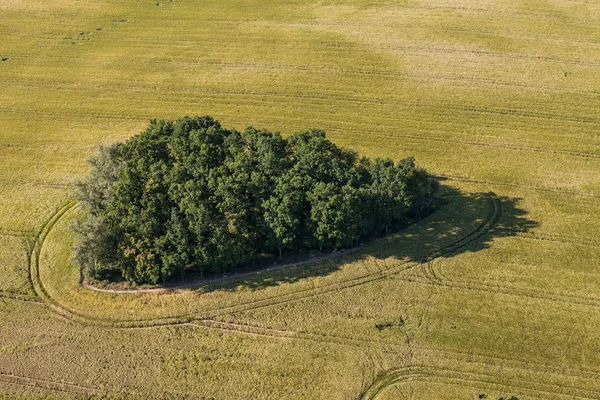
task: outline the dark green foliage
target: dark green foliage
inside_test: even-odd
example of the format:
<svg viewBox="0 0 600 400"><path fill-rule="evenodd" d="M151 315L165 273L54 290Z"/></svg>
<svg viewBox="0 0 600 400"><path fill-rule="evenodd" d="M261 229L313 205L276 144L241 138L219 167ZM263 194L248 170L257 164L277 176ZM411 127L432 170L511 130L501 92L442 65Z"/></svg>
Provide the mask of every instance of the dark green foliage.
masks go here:
<svg viewBox="0 0 600 400"><path fill-rule="evenodd" d="M211 117L186 117L174 122L152 121L148 129L125 143L101 149L91 160L92 171L87 180L79 185L79 201L88 210L87 219L76 227L79 237L74 249L74 257L86 277L102 277L106 271L119 271L127 281L156 283L183 276L187 270L215 273L238 268L253 261L258 254L305 248L340 248L354 245L359 240L427 211L437 187L436 181L424 171L416 168L412 157L396 163L388 159L359 159L355 153L341 149L326 139L322 130L303 131L284 139L278 134L249 127L243 133L224 129Z"/></svg>

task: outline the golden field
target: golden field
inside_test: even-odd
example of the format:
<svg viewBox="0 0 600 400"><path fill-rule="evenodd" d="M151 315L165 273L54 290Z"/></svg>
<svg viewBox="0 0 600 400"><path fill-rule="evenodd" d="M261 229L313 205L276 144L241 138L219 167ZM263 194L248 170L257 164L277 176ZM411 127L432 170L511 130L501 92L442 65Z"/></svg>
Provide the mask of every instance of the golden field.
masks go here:
<svg viewBox="0 0 600 400"><path fill-rule="evenodd" d="M0 398L372 399L495 399L514 395L521 399L600 399L600 66L600 4L590 1L476 1L447 0L367 1L226 1L0 0L0 251ZM74 183L88 171L86 160L98 145L122 141L144 129L150 119L174 119L185 115L212 115L228 128L242 129L248 125L288 134L306 128L325 128L331 141L367 156L400 159L414 154L419 165L442 178L440 195L447 204L431 216L396 234L365 244L359 251L322 261L177 290L131 293L97 292L80 286L78 269L70 262L71 224L81 213L74 199Z"/></svg>

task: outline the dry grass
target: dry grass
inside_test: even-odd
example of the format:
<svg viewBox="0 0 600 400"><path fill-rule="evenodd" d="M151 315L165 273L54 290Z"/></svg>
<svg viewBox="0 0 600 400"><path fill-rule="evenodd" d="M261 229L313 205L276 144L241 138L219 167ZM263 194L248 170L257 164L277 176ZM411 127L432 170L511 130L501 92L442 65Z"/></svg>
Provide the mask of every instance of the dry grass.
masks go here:
<svg viewBox="0 0 600 400"><path fill-rule="evenodd" d="M0 105L0 398L49 398L108 397L121 398L360 398L477 398L482 392L493 398L513 394L522 399L600 398L600 362L598 351L600 192L600 33L600 7L589 2L555 1L391 1L333 0L321 2L189 1L62 1L3 1L0 9ZM61 208L73 200L72 184L88 170L85 161L96 145L121 141L143 129L150 118L176 118L186 114L212 114L226 126L241 129L249 124L287 133L310 127L325 128L335 142L369 156L403 157L412 155L431 172L453 178L444 182L448 205L431 217L394 236L367 245L360 253L326 262L161 294L112 294L91 292L78 286L78 271L69 261L70 223L81 212L76 208ZM32 246L33 280L29 281L28 249Z"/></svg>

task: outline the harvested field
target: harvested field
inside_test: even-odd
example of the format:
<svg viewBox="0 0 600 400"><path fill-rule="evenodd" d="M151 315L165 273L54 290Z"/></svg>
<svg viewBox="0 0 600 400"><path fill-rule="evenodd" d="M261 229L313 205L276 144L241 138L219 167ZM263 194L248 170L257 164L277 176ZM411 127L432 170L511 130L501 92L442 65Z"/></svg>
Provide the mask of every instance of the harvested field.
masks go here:
<svg viewBox="0 0 600 400"><path fill-rule="evenodd" d="M0 288L0 398L174 398L472 399L516 396L520 399L600 399L600 269L600 30L600 6L592 2L419 0L402 2L350 0L301 2L219 1L8 1L0 2ZM71 223L82 214L74 199L74 184L89 170L86 161L97 145L122 141L144 129L150 119L172 119L187 115L212 115L228 128L243 129L247 124L288 135L303 128L324 128L332 141L369 157L416 157L417 163L440 177L444 208L402 231L364 245L359 251L317 262L156 293L103 293L80 286L78 269L70 260Z"/></svg>

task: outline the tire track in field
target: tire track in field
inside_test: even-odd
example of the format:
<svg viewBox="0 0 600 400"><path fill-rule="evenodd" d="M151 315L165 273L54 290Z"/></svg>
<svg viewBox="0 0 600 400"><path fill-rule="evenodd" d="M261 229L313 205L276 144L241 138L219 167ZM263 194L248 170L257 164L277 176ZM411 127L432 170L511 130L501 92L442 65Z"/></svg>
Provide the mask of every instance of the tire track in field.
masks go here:
<svg viewBox="0 0 600 400"><path fill-rule="evenodd" d="M539 373L546 375L550 372L564 377L600 381L600 371L576 368L567 368L554 365L499 357L489 356L466 352L450 350L409 349L407 343L395 343L365 339L347 338L334 335L274 329L260 326L209 320L204 320L185 324L189 326L213 329L225 332L259 337L279 339L306 340L321 344L326 343L353 347L363 350L375 350L383 348L396 353L411 353L410 360L414 357L433 354L439 360L458 362L471 366L478 365L488 368L508 367L522 372ZM543 387L533 388L524 384L531 381L518 381L512 380L509 385L505 382L501 384L497 376L493 375L475 374L455 368L429 368L415 365L403 369L426 369L445 372L445 376L437 376L433 374L423 375L419 378L436 381L435 378L451 378L464 384L475 382L479 384L495 384L505 387L519 387L533 392L537 394L568 394L576 398L587 399L596 399L600 391L586 389L558 384L547 384ZM379 389L377 393L394 382L390 382ZM578 396L573 396L575 392L585 393ZM473 378L483 376L487 379ZM376 381L373 386L379 383Z"/></svg>
<svg viewBox="0 0 600 400"><path fill-rule="evenodd" d="M221 69L236 69L246 71L252 70L259 71L289 71L309 73L315 73L321 75L325 72L330 73L387 78L408 78L430 82L435 80L453 82L483 84L489 85L554 91L578 93L586 93L593 94L598 91L592 90L581 89L569 91L563 86L557 85L537 84L533 84L529 81L510 81L491 78L478 78L468 75L430 74L403 72L388 70L387 71L381 70L358 68L345 68L321 66L301 65L269 64L263 64L239 62L213 61L176 61L172 60L156 61L147 60L146 63L151 64L196 65L210 67L217 67ZM169 49L173 46L169 44Z"/></svg>
<svg viewBox="0 0 600 400"><path fill-rule="evenodd" d="M437 357L444 359L471 365L479 365L496 366L501 365L525 371L534 371L578 378L594 380L600 382L600 370L593 370L588 368L560 365L555 365L527 360L528 361L507 358L495 355L496 356L487 355L470 351L453 349L429 349L423 348L421 351L423 355Z"/></svg>
<svg viewBox="0 0 600 400"><path fill-rule="evenodd" d="M479 184L493 186L503 186L529 190L571 195L578 196L585 198L600 198L600 194L589 192L584 192L567 188L539 186L534 185L520 184L512 182L507 182L479 179L450 175L438 174L437 177L442 179L446 179L459 182Z"/></svg>
<svg viewBox="0 0 600 400"><path fill-rule="evenodd" d="M15 287L7 290L5 289L0 289L0 299L5 299L16 300L26 302L42 304L41 300L36 295L25 293L24 289L31 288L31 283L29 277L29 268L27 268L27 278L23 284L18 287ZM22 230L6 230L0 229L0 236L13 237L20 238L24 241L26 245L28 244L29 232ZM30 257L29 250L27 250L27 264L28 266Z"/></svg>
<svg viewBox="0 0 600 400"><path fill-rule="evenodd" d="M387 43L357 43L351 42L341 43L322 41L315 41L313 45L323 48L329 48L337 50L363 50L365 46L390 51L396 51L410 55L435 54L450 55L454 59L458 58L469 61L474 61L472 56L498 59L503 60L518 60L537 63L542 62L554 64L576 65L587 67L600 67L600 62L550 56L513 53L502 53L477 49L473 49L446 47L420 47ZM40 56L32 54L15 54L11 56L17 58L42 60L57 59L64 59L74 61L106 61L106 57L63 55ZM221 51L228 49L238 49L239 45L233 44L238 38L237 36L228 38L221 36L217 38L210 36L199 36L194 41L201 40L203 44L212 44ZM173 63L190 65L197 64L199 61L191 61L187 58L174 56L167 59L146 59L142 62L151 63ZM306 46L306 42L302 40L279 40L274 44L296 49L300 46ZM272 40L257 38L248 38L252 41L246 43L253 45L273 44ZM118 58L120 62L134 64L135 60Z"/></svg>
<svg viewBox="0 0 600 400"><path fill-rule="evenodd" d="M294 90L276 91L198 89L194 91L187 89L177 89L170 87L163 88L146 86L82 84L71 82L37 81L16 81L11 81L13 86L34 87L70 87L76 90L93 88L113 91L126 90L134 92L153 93L172 95L172 99L146 100L146 104L170 102L183 105L202 105L208 97L214 96L213 100L222 98L228 101L229 96L240 96L236 103L244 102L248 104L272 104L282 106L281 98L298 99L319 102L337 102L347 104L383 106L411 107L436 110L435 117L456 117L456 113L497 115L503 118L507 116L518 118L529 118L541 120L598 125L600 121L596 115L597 109L591 106L588 115L581 115L582 106L577 107L578 116L568 115L564 113L552 112L530 111L523 108L507 107L489 107L472 105L438 104L402 101L387 97L374 97L370 99L362 97L357 97L345 92L337 92L333 94L325 92L319 95L301 93ZM390 125L381 125L388 128L396 128L397 116L390 116L377 118L388 120ZM354 114L348 113L335 113L339 117L343 117L345 121ZM294 109L298 106L293 103L285 109ZM17 112L18 109L7 108L7 112ZM330 117L331 113L314 111ZM410 113L402 118L412 118ZM413 116L413 121L423 121Z"/></svg>
<svg viewBox="0 0 600 400"><path fill-rule="evenodd" d="M338 28L350 29L355 32L359 28L370 28L411 29L468 33L497 36L502 33L503 37L516 38L529 38L541 40L588 44L600 44L598 40L559 36L547 34L516 32L509 34L498 29L480 28L467 28L463 26L446 26L399 22L395 23L379 19L370 23L344 22L329 21L325 23L317 21L311 21L292 23L269 21L247 21L246 23L252 26L263 26L276 27L281 26L286 29L295 28L301 28L321 31L325 28L329 29ZM548 14L532 14L520 12L509 12L502 10L479 9L456 7L409 7L402 10L450 10L489 13L495 15L522 15L530 18L534 15L538 18L557 20L564 24L564 18L558 18ZM132 42L140 43L145 41L153 44L160 44L164 46L173 45L178 43L185 44L197 44L197 39L178 39L171 37L164 40L157 38L130 38L118 36L114 37L109 35L107 39L117 40L121 43ZM59 34L47 36L5 32L11 36L27 38L35 37L50 40L64 40L63 36ZM144 16L146 22L155 21L154 28L160 31L160 26L156 26L156 22L171 21L167 18ZM215 22L220 21L221 24L232 24L231 19L223 19L217 18L210 21ZM589 19L571 18L568 21L579 24ZM195 19L188 19L179 17L179 21L195 21ZM78 30L78 26L72 26L72 30ZM164 32L173 32L167 28ZM596 22L593 20L588 21L592 24ZM63 14L55 14L61 16Z"/></svg>
<svg viewBox="0 0 600 400"><path fill-rule="evenodd" d="M507 53L505 54L491 51L479 50L472 50L457 48L420 47L387 44L380 43L371 45L375 47L384 50L402 51L406 54L417 54L421 53L430 54L428 53L450 55L455 59L457 54L462 55L469 55L483 57L497 58L503 60L507 59L514 60L520 60L536 62L543 62L556 64L577 65L593 67L600 67L600 62L588 61L538 55L533 55L513 53ZM472 60L472 57L464 56L462 60ZM359 44L353 47L360 47Z"/></svg>
<svg viewBox="0 0 600 400"><path fill-rule="evenodd" d="M473 281L469 280L459 281L448 278L436 267L441 261L440 256L423 259L419 268L425 280L420 280L414 276L408 277L396 276L395 279L426 284L434 286L439 286L454 289L494 294L500 293L505 295L522 297L537 300L547 300L557 302L594 307L600 307L600 297L592 296L584 296L532 288L527 286L514 285L498 282L491 282ZM498 207L498 212L493 212L495 220L491 228L481 235L493 235L493 232L496 228L496 224L501 215L501 207L499 202L495 203L491 203L491 207ZM598 246L600 242L592 240L583 243L587 245L591 244ZM451 256L454 251L443 254ZM476 183L482 183L478 181Z"/></svg>
<svg viewBox="0 0 600 400"><path fill-rule="evenodd" d="M539 147L521 146L497 143L489 143L464 140L455 138L449 139L437 137L429 137L411 134L397 133L390 134L382 133L368 133L365 131L361 131L362 134L369 137L398 138L403 138L424 141L447 143L455 143L472 146L488 148L496 148L517 151L531 152L540 154L559 155L592 159L600 159L600 154L584 152L580 152L567 150L551 149ZM328 130L333 133L335 132L342 133L350 131L348 130Z"/></svg>
<svg viewBox="0 0 600 400"><path fill-rule="evenodd" d="M367 104L405 106L407 105L436 108L442 112L449 108L461 111L475 111L522 116L545 118L559 117L570 122L597 122L596 107L582 105L578 105L576 110L591 109L589 115L584 117L575 117L564 113L564 107L561 114L554 114L546 112L537 112L527 111L522 107L502 108L498 107L488 108L480 106L470 105L434 104L430 103L403 101L388 97L374 97L370 99L363 96L358 96L346 90L330 90L322 87L317 91L321 94L301 92L293 88L284 88L287 90L242 90L212 89L204 87L168 87L152 85L137 81L133 81L129 84L119 83L120 84L67 81L14 79L10 80L4 79L0 85L46 88L51 87L60 88L87 89L91 88L106 91L121 91L125 90L135 92L169 94L186 100L182 103L189 104L189 99L197 99L199 94L220 96L224 95L231 96L236 95L254 97L262 97L261 101L276 103L282 98L296 98L331 102L336 101L361 105ZM274 97L274 100L263 99L266 97ZM582 91L575 92L581 96ZM594 97L598 93L594 92Z"/></svg>
<svg viewBox="0 0 600 400"><path fill-rule="evenodd" d="M415 23L354 23L329 21L325 23L317 22L282 23L267 21L254 24L260 26L271 26L275 27L279 26L311 29L313 30L316 28L332 30L338 33L344 33L339 28L351 29L352 33L360 32L358 28L388 28L396 31L400 29L409 29L442 32L455 32L491 36L501 36L505 38L519 39L523 38L534 39L537 41L551 41L582 44L589 45L600 45L600 40L580 39L582 38L559 36L547 34L516 32L508 34L506 30L497 29L475 28L467 28L463 26L435 25L431 25ZM151 39L146 39L150 42L154 41Z"/></svg>
<svg viewBox="0 0 600 400"><path fill-rule="evenodd" d="M564 235L560 235L544 233L518 232L514 232L513 236L523 239L529 240L546 241L565 244L569 244L581 246L600 247L600 240L596 239ZM494 228L494 231L502 232L507 230L503 228Z"/></svg>
<svg viewBox="0 0 600 400"><path fill-rule="evenodd" d="M536 397L544 399L549 395L560 396L567 396L580 399L597 399L600 395L600 391L569 386L562 384L534 382L522 379L501 379L494 375L460 371L453 369L419 366L410 366L386 371L375 380L372 385L365 390L360 398L364 400L374 400L387 388L393 385L417 381L452 384L463 386L469 386L478 387L483 384L506 389L516 389L533 393Z"/></svg>
<svg viewBox="0 0 600 400"><path fill-rule="evenodd" d="M25 237L27 234L27 232L22 230L8 230L0 228L0 236L5 236L21 238Z"/></svg>
<svg viewBox="0 0 600 400"><path fill-rule="evenodd" d="M104 393L99 389L78 384L61 381L56 381L45 379L36 378L0 372L0 382L7 384L41 389L72 394L78 394L90 396L92 395L97 396L101 395Z"/></svg>
<svg viewBox="0 0 600 400"><path fill-rule="evenodd" d="M287 30L291 28L323 31L324 29L343 34L349 31L358 33L360 28L368 28L391 29L397 32L401 29L423 30L437 32L454 32L490 36L500 36L513 39L534 39L538 41L550 41L566 43L574 43L588 45L600 45L600 40L578 38L537 33L513 32L507 34L506 30L496 29L476 28L472 25L468 28L464 26L434 25L400 22L401 23L379 22L368 23L328 21L324 23L319 21L290 23L269 21L248 21L246 25L260 27L283 27ZM198 37L204 38L204 35L197 35L188 39L177 38L172 36L172 30L168 28L162 31L167 33L159 37L148 38L144 37L126 37L110 35L109 31L103 40L112 39L124 44L132 44L138 46L149 45L161 47L198 44ZM54 40L62 40L62 37L55 37ZM156 18L156 21L165 21L161 18ZM232 21L225 20L226 24ZM159 32L161 28L155 28ZM384 21L380 19L376 21Z"/></svg>
<svg viewBox="0 0 600 400"><path fill-rule="evenodd" d="M370 137L401 138L423 141L446 143L456 143L469 146L504 149L514 151L522 151L542 154L557 155L576 157L591 159L600 159L600 154L585 152L526 146L520 146L497 143L488 143L459 139L453 138L451 139L429 136L399 133L388 134L384 133L373 133L370 131L352 128L347 128L343 129L330 129L329 133L354 133ZM141 121L150 119L149 117L102 114L88 114L59 112L45 112L37 110L32 112L40 115L68 117L78 117L101 118L109 119L114 118ZM26 114L30 110L0 108L0 111ZM279 124L280 127L296 129L302 129L304 126L289 124ZM69 187L73 184L57 184L48 184L45 186L58 187ZM380 125L391 130L392 126Z"/></svg>
<svg viewBox="0 0 600 400"><path fill-rule="evenodd" d="M316 342L344 345L362 348L366 345L397 347L401 352L403 348L402 344L371 341L363 339L350 338L327 334L287 331L258 326L212 320L206 316L198 315L176 319L157 319L149 321L128 321L122 322L95 320L88 317L75 314L63 308L50 298L52 310L68 319L87 324L101 325L110 328L144 328L160 326L183 325L192 326L253 336L310 340ZM476 240L490 230L500 217L500 211L499 207L492 206L483 222L474 231L462 238L424 257L423 261L432 260L441 255L447 254ZM260 300L240 305L234 305L226 309L212 310L208 312L217 312L217 316L269 306L294 300L285 295L276 297L277 302L273 302L273 299ZM39 242L36 246L36 253L39 263L39 253L44 240L53 226L67 212L73 208L74 204L67 204L57 212L40 232ZM546 371L550 368L557 368L552 366L527 362L529 371ZM600 372L586 370L582 370L580 374L574 374L575 377L588 376L592 375L600 380ZM296 299L308 298L321 294L343 289L343 287L338 287L319 293L306 293ZM516 360L500 359L485 356L487 360L504 360L507 362L520 363ZM396 273L393 268L382 273L390 275ZM421 264L418 263L408 263L407 269ZM369 282L355 282L354 287ZM488 201L495 202L491 192ZM469 358L478 356L466 353ZM451 354L465 354L456 352L445 352ZM488 365L498 365L496 361ZM457 371L448 370L451 374ZM474 379L466 378L466 382Z"/></svg>
<svg viewBox="0 0 600 400"><path fill-rule="evenodd" d="M16 300L30 303L43 304L43 303L38 297L34 295L30 295L22 293L8 291L4 291L0 290L0 299L5 299ZM27 282L26 285L29 286L29 282Z"/></svg>
<svg viewBox="0 0 600 400"><path fill-rule="evenodd" d="M600 308L600 297L594 296L585 296L533 288L529 286L522 285L508 284L501 282L488 282L480 280L455 280L444 275L440 268L442 261L440 258L435 258L421 265L420 270L425 280L420 280L412 275L410 278L399 276L395 279L426 284L454 289L494 294L501 294L528 298L536 300L541 300L539 299ZM583 245L600 246L600 241L594 240L582 242ZM561 241L560 243L579 244L577 240L568 242ZM495 228L493 228L484 235L493 235ZM537 240L550 240L546 238L541 238ZM513 237L520 237L518 233Z"/></svg>
<svg viewBox="0 0 600 400"><path fill-rule="evenodd" d="M564 122L585 124L600 125L600 120L595 116L596 108L589 115L569 116L563 113L528 111L521 108L491 107L456 105L429 104L414 102L403 102L388 98L375 98L369 99L346 96L342 93L331 96L326 93L319 95L305 95L291 91L285 93L276 91L252 91L202 90L192 93L165 88L160 90L161 95L167 94L175 96L176 100L166 100L175 104L200 106L206 102L208 97L214 96L214 100L223 99L226 103L230 100L221 97L225 95L242 97L237 104L242 102L245 107L252 104L261 105L268 104L281 105L281 98L299 99L317 102L336 102L361 106L367 104L378 106L393 105L406 108L407 114L403 116L404 120L415 122L438 122L438 119L424 120L413 116L413 111L422 109L435 111L434 116L439 119L443 117L455 118L457 113L464 113L470 116L483 114L496 115L500 117L529 118L550 122L560 123ZM577 156L600 157L598 154L556 149L548 149L544 147L520 146L510 144L465 141L461 143L489 146L498 146L510 149L551 152ZM387 123L377 123L377 127L382 127L389 131L396 131L398 116L390 114L389 116L378 118L378 121L387 119ZM352 125L367 125L371 130L353 128L361 134L371 134L373 123L363 122L361 123L348 123ZM155 92L160 89L146 87L135 89L130 86L124 89L140 92ZM338 118L342 117L344 121L351 120L352 113L335 113ZM458 139L431 138L413 134L409 137L428 139L456 141ZM12 113L28 112L24 109L5 108L4 111ZM314 110L314 113L327 117L331 116L330 112ZM3 147L31 147L18 144L2 144ZM293 110L298 108L298 104L292 103L285 110ZM161 100L147 101L147 104L157 103L164 104L165 98ZM444 131L423 129L423 132L445 133ZM89 114L62 112L63 114L85 116ZM76 90L89 88L86 86L72 85ZM55 86L51 83L47 85L41 84L32 84L31 86ZM119 85L114 85L113 90L120 90ZM200 92L204 96L198 101ZM146 118L143 116L137 116L132 118ZM95 84L88 87L98 88ZM90 114L105 117L102 114ZM22 86L30 86L28 82ZM389 132L387 136L394 137ZM500 126L507 125L503 122ZM408 107L414 107L412 111ZM454 122L450 118L449 123Z"/></svg>
<svg viewBox="0 0 600 400"><path fill-rule="evenodd" d="M387 96L360 97L346 91L333 91L320 89L318 94L309 94L300 92L293 88L286 88L286 90L235 90L198 88L193 91L187 88L161 87L142 85L107 84L49 81L32 81L14 80L5 82L13 86L46 88L50 87L80 90L94 89L115 92L126 90L137 93L156 93L173 97L167 101L184 105L201 105L205 99L214 96L213 100L227 99L233 96L240 96L236 104L245 101L250 104L260 103L281 105L282 98L328 103L334 102L359 106L369 105L378 106L393 106L410 111L409 107L416 109L435 110L435 117L455 117L456 112L472 114L484 114L497 115L503 118L510 116L521 118L533 118L542 120L589 124L600 124L600 119L597 118L597 107L587 107L579 106L568 115L564 109L549 112L531 111L526 110L527 105L505 107L431 103L403 101ZM391 123L383 126L396 129L397 115L383 118ZM287 109L294 109L297 105L292 103ZM350 118L350 114L341 114L346 119ZM165 103L165 98L159 101L153 101L157 103ZM7 109L16 113L19 109ZM413 114L409 114L402 117L409 118ZM585 108L588 114L581 114ZM371 123L362 123L371 127ZM573 116L576 112L580 116Z"/></svg>
<svg viewBox="0 0 600 400"><path fill-rule="evenodd" d="M254 325L208 320L185 324L189 326L220 330L224 332L261 337L279 339L307 340L320 344L324 343L355 347L364 350L375 350L385 348L387 352L392 351L397 354L412 354L408 359L412 365L412 360L416 357L427 357L448 362L457 362L465 366L480 366L488 368L508 367L521 372L540 373L546 375L550 373L571 379L584 379L596 381L600 381L600 371L583 368L561 366L529 361L525 361L503 357L492 356L457 350L434 350L421 347L410 349L410 345L407 343L344 337L335 335L275 329ZM457 368L444 368L446 372L470 375L470 374ZM563 385L553 384L555 388L567 387ZM579 389L569 386L567 393L572 393L571 388ZM600 393L600 392L586 390L587 392ZM487 378L496 378L492 374ZM412 366L418 368L417 364Z"/></svg>
<svg viewBox="0 0 600 400"><path fill-rule="evenodd" d="M206 94L218 96L223 95L231 96L236 95L252 97L262 97L261 102L280 103L279 98L297 98L322 101L338 101L347 103L383 105L410 105L437 108L439 112L443 112L450 108L457 111L461 111L485 113L547 119L562 120L569 122L598 123L598 119L595 114L595 108L587 107L593 109L588 116L575 117L571 115L542 112L525 111L522 106L516 108L484 107L472 105L454 105L448 104L440 105L401 101L390 98L378 98L368 99L364 97L354 96L346 91L334 91L321 89L322 94L318 95L305 93L294 90L277 91L235 90L199 88L192 90L188 88L162 87L146 85L141 85L135 81L136 85L126 84L101 84L61 81L51 81L14 79L12 80L3 80L2 84L6 85L43 88L50 87L84 89L101 89L109 91L117 91L126 90L136 92L157 92L161 94L174 94L179 100L183 95L183 99L197 99L199 94ZM245 67L253 66L258 69L263 68L280 68L321 70L325 67L273 65L269 66L248 63L239 65ZM263 99L265 97L274 97L274 100ZM181 101L181 103L189 104L189 100ZM581 105L577 107L578 112L583 109ZM581 91L575 92L581 96Z"/></svg>
<svg viewBox="0 0 600 400"><path fill-rule="evenodd" d="M494 294L502 294L511 296L515 296L537 300L547 300L574 305L579 305L600 308L600 297L590 295L586 296L534 288L525 285L509 284L502 282L496 282L481 280L458 280L446 277L440 269L441 260L437 259L429 262L420 269L425 279L422 281L414 277L407 278L403 277L398 277L395 279L426 284L460 290Z"/></svg>
<svg viewBox="0 0 600 400"><path fill-rule="evenodd" d="M347 337L339 335L334 335L326 333L316 333L269 328L253 324L228 322L208 319L204 319L183 324L188 326L220 330L225 332L264 337L280 339L290 339L311 341L317 343L324 343L335 344L354 347L361 349L368 347L386 346L388 348L396 348L396 351L401 351L406 349L406 344L386 341L375 341L363 338Z"/></svg>
<svg viewBox="0 0 600 400"><path fill-rule="evenodd" d="M52 228L62 217L66 213L74 207L76 203L68 203L54 214L41 230L34 246L30 267L33 286L36 293L41 299L47 303L51 310L66 318L77 322L124 328L131 327L145 327L187 323L196 320L212 319L219 316L262 308L304 299L355 287L381 280L419 265L419 263L411 261L395 264L390 267L377 272L315 288L309 288L290 293L250 301L240 304L235 304L192 313L182 316L166 318L143 320L108 320L96 319L66 308L50 296L45 289L39 273L39 267L40 253L45 239ZM495 215L499 210L499 206L492 206L486 217L474 230L462 237L423 256L423 260L430 260L453 252L477 240L497 222L499 215ZM493 193L488 193L488 201L493 204L498 203L497 199Z"/></svg>
<svg viewBox="0 0 600 400"><path fill-rule="evenodd" d="M136 121L147 121L152 118L141 116L134 116L121 114L93 113L84 113L86 114L71 112L45 111L30 109L22 109L6 107L0 107L0 112L13 113L23 115L36 115L57 117L56 116L69 118L76 117L84 117L108 119L133 120Z"/></svg>

